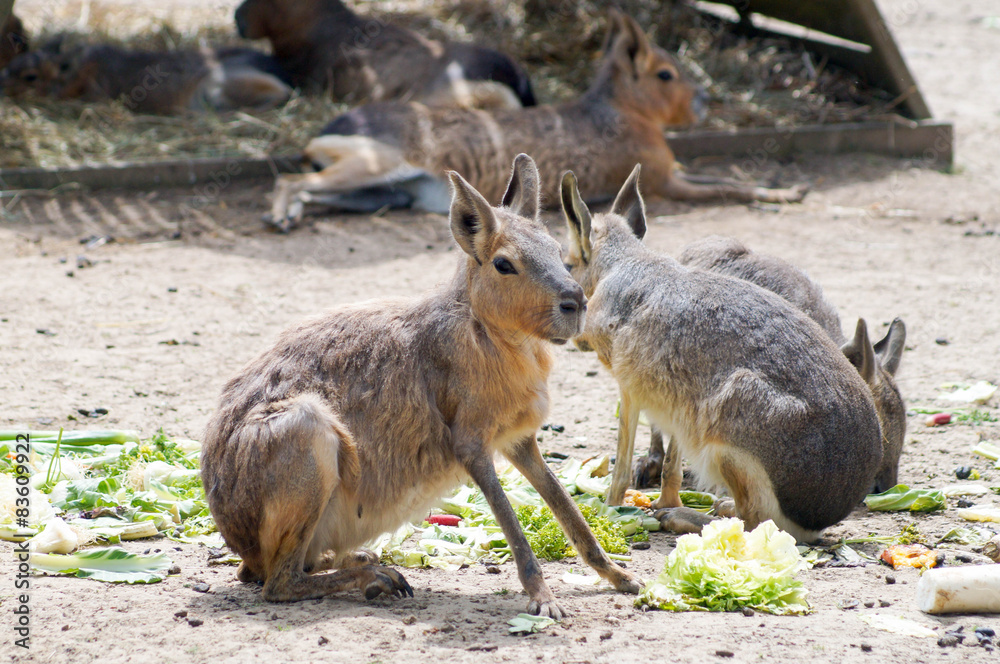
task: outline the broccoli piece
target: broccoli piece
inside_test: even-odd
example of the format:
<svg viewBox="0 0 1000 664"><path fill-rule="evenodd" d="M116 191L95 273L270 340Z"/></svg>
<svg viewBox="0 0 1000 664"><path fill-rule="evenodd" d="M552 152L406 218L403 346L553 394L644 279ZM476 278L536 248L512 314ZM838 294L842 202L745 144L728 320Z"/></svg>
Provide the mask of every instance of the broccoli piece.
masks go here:
<svg viewBox="0 0 1000 664"><path fill-rule="evenodd" d="M552 561L577 555L555 517L548 507L523 506L516 509L516 513L530 545L537 557ZM608 553L625 554L629 553L629 545L621 525L611 521L608 517L599 515L596 509L582 504L581 509L584 517L601 547Z"/></svg>
<svg viewBox="0 0 1000 664"><path fill-rule="evenodd" d="M516 509L517 516L531 548L538 557L546 560L553 561L576 555L575 551L570 545L561 527L548 507L523 506Z"/></svg>
<svg viewBox="0 0 1000 664"><path fill-rule="evenodd" d="M601 547L608 553L625 554L629 553L629 545L625 537L624 531L621 525L611 521L607 516L600 516L595 508L587 505L580 505L581 511Z"/></svg>

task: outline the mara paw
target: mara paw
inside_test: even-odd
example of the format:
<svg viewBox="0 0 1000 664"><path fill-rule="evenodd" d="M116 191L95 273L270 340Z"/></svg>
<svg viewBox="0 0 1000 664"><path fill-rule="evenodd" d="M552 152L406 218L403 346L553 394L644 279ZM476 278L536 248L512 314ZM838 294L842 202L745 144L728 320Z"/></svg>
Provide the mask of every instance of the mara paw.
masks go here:
<svg viewBox="0 0 1000 664"><path fill-rule="evenodd" d="M636 459L633 463L633 483L636 488L654 487L659 486L663 463L663 455L656 456L648 454Z"/></svg>
<svg viewBox="0 0 1000 664"><path fill-rule="evenodd" d="M527 613L551 618L555 620L560 620L568 616L568 612L563 609L553 598L546 600L533 600L528 604Z"/></svg>
<svg viewBox="0 0 1000 664"><path fill-rule="evenodd" d="M364 595L369 601L383 594L394 597L413 597L414 593L410 585L401 574L392 568L376 565L371 565L370 570L372 577L364 582Z"/></svg>

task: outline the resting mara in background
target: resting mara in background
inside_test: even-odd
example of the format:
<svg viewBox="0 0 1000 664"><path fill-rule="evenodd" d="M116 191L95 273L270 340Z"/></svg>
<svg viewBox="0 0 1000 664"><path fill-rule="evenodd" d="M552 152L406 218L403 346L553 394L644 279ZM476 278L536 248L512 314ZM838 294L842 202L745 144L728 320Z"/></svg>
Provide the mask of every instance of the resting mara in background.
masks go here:
<svg viewBox="0 0 1000 664"><path fill-rule="evenodd" d="M62 39L56 38L38 50L22 54L9 63L0 73L0 91L11 97L34 96L64 100L77 99L88 102L120 100L133 112L168 115L191 111L224 111L242 108L265 109L281 105L291 96L292 88L284 82L282 70L270 56L250 49L233 48L199 51L135 51L108 45L66 46Z"/></svg>
<svg viewBox="0 0 1000 664"><path fill-rule="evenodd" d="M538 172L531 158L519 154L500 207L494 208L458 174L449 173L454 191L449 223L464 254L451 281L422 296L347 305L284 331L276 345L253 360L224 387L219 407L207 426L202 457L202 475L211 511L228 545L242 556L239 579L262 582L265 600L284 601L321 597L347 589L360 589L367 595L413 593L401 575L358 547L373 538L420 517L449 490L470 477L480 486L511 548L532 613L563 617L496 474L493 455L502 453L540 493L585 561L620 591L638 593L642 583L604 554L572 499L541 458L535 435L547 412L551 343L564 343L582 329L586 304L582 290L565 271L558 244L538 219Z"/></svg>
<svg viewBox="0 0 1000 664"><path fill-rule="evenodd" d="M881 433L870 390L833 341L815 322L776 294L745 281L683 266L673 259L649 250L641 241L646 229L645 207L638 189L638 165L620 190L609 213L591 216L580 195L572 172L563 177L562 202L570 233L570 248L565 261L589 300L589 312L577 345L594 350L619 383L621 398L616 470L608 500L613 502L628 484L637 421L640 410L673 441L704 484L725 487L734 500L736 513L750 529L768 518L801 541L814 541L822 530L847 516L869 490L882 459Z"/></svg>
<svg viewBox="0 0 1000 664"><path fill-rule="evenodd" d="M556 205L562 171L575 170L586 200L609 200L637 162L642 163L649 192L660 197L685 200L801 201L805 188L770 189L731 183L695 184L676 172L674 158L662 133L667 127L690 124L698 119L703 94L687 80L670 54L650 43L634 19L612 10L603 55L589 90L577 100L553 106L493 112L432 108L416 103L374 104L358 107L333 120L304 150L304 163L316 172L278 176L270 220L284 231L301 219L304 202L319 202L348 210L373 211L389 206L445 212L449 200L444 174L451 169L462 173L491 200L504 192L503 166L521 151L533 154L539 162L543 203Z"/></svg>
<svg viewBox="0 0 1000 664"><path fill-rule="evenodd" d="M0 28L0 70L4 67L13 59L18 55L29 50L29 43L28 38L22 23L18 17L11 14Z"/></svg>
<svg viewBox="0 0 1000 664"><path fill-rule="evenodd" d="M694 242L684 248L678 258L679 264L745 280L780 295L809 316L837 343L871 389L883 434L883 460L870 492L886 491L897 483L899 460L903 449L906 427L905 405L894 380L905 344L906 332L902 319L894 319L883 339L872 345L863 321L858 325L853 338L849 342L843 334L838 312L824 297L821 287L795 266L777 257L752 251L735 238L711 236ZM663 490L654 507L661 508L679 507L681 503L677 492L682 480L680 460L675 447L666 453L662 433L652 427L649 453L635 460L633 473L635 486L648 486L658 483Z"/></svg>
<svg viewBox="0 0 1000 664"><path fill-rule="evenodd" d="M356 103L394 100L423 102L427 104L473 108L514 108L534 105L535 101L528 77L512 59L502 53L476 45L432 40L383 20L359 16L338 0L246 0L237 8L235 18L239 34L244 38L269 40L274 55L291 76L294 85L307 91L330 90L335 100Z"/></svg>

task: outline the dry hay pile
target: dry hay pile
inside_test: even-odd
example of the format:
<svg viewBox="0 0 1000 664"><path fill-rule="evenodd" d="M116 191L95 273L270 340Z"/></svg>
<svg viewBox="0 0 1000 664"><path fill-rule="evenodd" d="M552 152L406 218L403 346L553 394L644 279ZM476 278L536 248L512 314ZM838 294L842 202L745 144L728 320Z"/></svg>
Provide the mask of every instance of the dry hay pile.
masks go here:
<svg viewBox="0 0 1000 664"><path fill-rule="evenodd" d="M729 24L701 14L681 1L628 0L612 3L593 0L348 0L360 13L411 27L433 37L445 37L495 47L522 60L532 77L538 98L543 104L571 98L587 87L603 41L607 8L613 4L635 17L660 44L678 54L683 65L712 97L706 128L795 125L850 121L891 111L891 98L887 93L862 86L853 75L820 62L787 40L740 36ZM135 115L119 103L95 104L0 99L0 167L51 167L110 162L229 156L261 157L270 154L295 152L343 107L321 98L294 98L285 108L264 112L211 113L173 117ZM136 0L73 0L61 3L42 0L16 6L38 45L56 33L69 32L72 40L101 41L134 48L165 49L245 44L235 33L232 14L239 1L212 4L193 0L167 0L159 4Z"/></svg>
<svg viewBox="0 0 1000 664"><path fill-rule="evenodd" d="M432 3L419 0L366 1L372 14L382 11L386 16L435 36L459 36L515 55L527 66L541 101L548 102L571 98L587 88L604 38L608 7L616 7L636 18L656 43L677 54L686 71L710 94L711 104L705 127L714 129L765 126L789 126L850 121L891 112L893 97L886 92L863 84L855 74L827 64L795 44L794 40L740 35L735 25L701 13L685 0L621 0L614 2L599 0L466 0Z"/></svg>

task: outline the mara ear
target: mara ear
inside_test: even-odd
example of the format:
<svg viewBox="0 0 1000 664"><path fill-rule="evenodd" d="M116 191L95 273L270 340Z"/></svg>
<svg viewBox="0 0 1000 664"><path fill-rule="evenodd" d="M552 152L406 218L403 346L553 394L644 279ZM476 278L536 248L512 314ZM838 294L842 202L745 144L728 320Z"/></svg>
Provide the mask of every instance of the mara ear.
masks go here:
<svg viewBox="0 0 1000 664"><path fill-rule="evenodd" d="M639 189L640 164L636 164L633 170L617 195L611 209L611 213L624 217L634 234L640 239L644 237L646 230L646 216L644 202Z"/></svg>
<svg viewBox="0 0 1000 664"><path fill-rule="evenodd" d="M875 379L875 352L868 336L866 322L859 317L854 338L842 346L841 350L850 362L856 367L862 378L867 384L872 385Z"/></svg>
<svg viewBox="0 0 1000 664"><path fill-rule="evenodd" d="M461 248L481 265L490 241L497 231L498 224L492 208L483 196L455 171L447 171L452 187L452 199L450 211L450 223L453 235Z"/></svg>
<svg viewBox="0 0 1000 664"><path fill-rule="evenodd" d="M646 59L651 49L647 37L637 22L631 17L625 14L618 13L616 22L617 26L613 33L609 30L607 41L609 42L607 52L612 54L618 64L635 77L640 72L640 63Z"/></svg>
<svg viewBox="0 0 1000 664"><path fill-rule="evenodd" d="M589 210L580 197L577 179L573 171L566 171L563 176L561 184L561 205L569 229L571 253L579 256L583 263L589 263L592 254L591 237L592 218Z"/></svg>
<svg viewBox="0 0 1000 664"><path fill-rule="evenodd" d="M879 363L890 375L896 375L905 345L906 331L903 321L897 317L892 322L886 335L873 346Z"/></svg>
<svg viewBox="0 0 1000 664"><path fill-rule="evenodd" d="M608 12L607 24L607 28L600 52L606 56L609 54L617 36L622 32L622 19L623 15L618 9L610 8Z"/></svg>
<svg viewBox="0 0 1000 664"><path fill-rule="evenodd" d="M526 154L520 153L514 160L511 176L500 205L506 207L516 214L532 219L537 218L540 206L539 175L537 167L533 159Z"/></svg>

